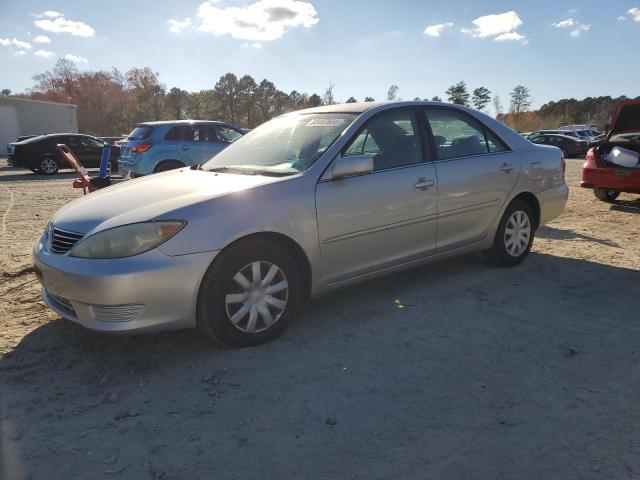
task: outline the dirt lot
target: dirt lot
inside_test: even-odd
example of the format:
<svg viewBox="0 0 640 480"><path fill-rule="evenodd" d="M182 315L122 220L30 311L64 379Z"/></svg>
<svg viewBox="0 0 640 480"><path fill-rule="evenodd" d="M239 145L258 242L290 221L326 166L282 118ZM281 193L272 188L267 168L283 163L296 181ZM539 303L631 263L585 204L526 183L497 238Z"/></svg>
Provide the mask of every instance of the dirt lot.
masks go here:
<svg viewBox="0 0 640 480"><path fill-rule="evenodd" d="M472 255L374 281L313 301L282 339L264 347L238 351L222 350L192 331L141 337L110 337L93 334L57 317L40 303L38 283L30 267L30 247L54 212L80 193L71 189L69 174L47 179L4 167L0 164L0 479L86 479L90 478L175 479L355 478L370 479L640 479L640 199L627 194L613 207L595 200L591 192L577 189L580 161L569 160L570 201L565 215L539 231L531 257L518 269L501 269L488 264L481 255Z"/></svg>

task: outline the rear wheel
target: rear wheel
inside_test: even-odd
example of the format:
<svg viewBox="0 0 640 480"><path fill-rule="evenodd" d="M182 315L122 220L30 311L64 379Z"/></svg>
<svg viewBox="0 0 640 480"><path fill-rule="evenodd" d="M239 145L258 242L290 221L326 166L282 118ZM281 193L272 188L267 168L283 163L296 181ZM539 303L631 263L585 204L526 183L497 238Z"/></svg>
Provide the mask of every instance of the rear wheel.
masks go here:
<svg viewBox="0 0 640 480"><path fill-rule="evenodd" d="M604 202L610 203L615 201L621 193L613 190L601 189L596 188L594 191L594 195L600 200Z"/></svg>
<svg viewBox="0 0 640 480"><path fill-rule="evenodd" d="M156 167L155 172L162 172L180 168L185 167L185 166L182 162L178 161L166 161L162 162Z"/></svg>
<svg viewBox="0 0 640 480"><path fill-rule="evenodd" d="M269 241L256 239L240 243L221 253L206 273L198 295L197 306L197 325L206 335L228 346L239 348L266 343L278 337L286 328L291 321L300 303L301 294L299 269L296 263L284 248L277 244Z"/></svg>
<svg viewBox="0 0 640 480"><path fill-rule="evenodd" d="M497 230L492 249L493 257L502 265L511 267L516 266L523 262L528 255L532 246L535 234L534 224L532 211L530 205L523 200L515 199L506 210L501 220Z"/></svg>
<svg viewBox="0 0 640 480"><path fill-rule="evenodd" d="M38 165L37 170L43 174L48 175L52 175L58 172L59 168L58 163L52 158L43 158Z"/></svg>

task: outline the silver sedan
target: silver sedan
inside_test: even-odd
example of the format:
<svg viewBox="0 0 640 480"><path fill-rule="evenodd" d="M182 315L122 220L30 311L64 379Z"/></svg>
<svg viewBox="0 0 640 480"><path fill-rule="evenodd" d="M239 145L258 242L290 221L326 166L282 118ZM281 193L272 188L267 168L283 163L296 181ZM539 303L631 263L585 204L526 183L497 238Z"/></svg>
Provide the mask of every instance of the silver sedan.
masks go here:
<svg viewBox="0 0 640 480"><path fill-rule="evenodd" d="M268 342L283 332L303 300L345 285L471 251L489 251L502 266L518 266L528 255L538 227L563 213L569 192L564 179L564 160L559 148L535 145L493 118L465 107L425 102L334 105L294 112L264 123L197 169L181 169L126 182L99 191L68 204L57 213L33 249L35 267L41 279L43 300L58 314L89 329L104 332L149 332L198 326L204 333L230 346L241 347Z"/></svg>

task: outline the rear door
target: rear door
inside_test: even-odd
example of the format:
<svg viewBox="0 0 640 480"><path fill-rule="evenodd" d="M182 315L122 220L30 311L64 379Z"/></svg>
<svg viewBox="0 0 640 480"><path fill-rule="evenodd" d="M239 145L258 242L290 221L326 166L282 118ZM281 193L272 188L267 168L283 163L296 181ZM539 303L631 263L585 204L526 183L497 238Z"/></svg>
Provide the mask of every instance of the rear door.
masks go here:
<svg viewBox="0 0 640 480"><path fill-rule="evenodd" d="M446 251L472 244L484 238L516 183L520 170L520 163L515 153L484 125L470 115L455 109L443 107L428 107L423 110L433 135L437 158L435 164L438 180L438 252Z"/></svg>
<svg viewBox="0 0 640 480"><path fill-rule="evenodd" d="M319 181L316 188L317 221L323 261L327 272L326 283L334 284L347 279L427 256L435 252L436 244L437 185L434 165L425 156L418 113L413 109L398 109L383 112L370 119L342 152L341 156L368 154L374 156L374 171L367 174L338 179L324 178Z"/></svg>

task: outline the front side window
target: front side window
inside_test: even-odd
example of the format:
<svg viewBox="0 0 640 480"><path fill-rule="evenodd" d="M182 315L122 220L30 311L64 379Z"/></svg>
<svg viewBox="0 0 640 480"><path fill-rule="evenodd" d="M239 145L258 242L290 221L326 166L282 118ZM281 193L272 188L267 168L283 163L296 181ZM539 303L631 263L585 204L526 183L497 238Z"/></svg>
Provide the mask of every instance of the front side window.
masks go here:
<svg viewBox="0 0 640 480"><path fill-rule="evenodd" d="M478 155L508 150L505 144L494 135L489 132L478 122L468 116L456 111L445 109L427 109L427 118L432 131L438 156L441 160Z"/></svg>
<svg viewBox="0 0 640 480"><path fill-rule="evenodd" d="M322 114L294 114L276 118L261 125L238 139L202 166L202 169L212 171L230 171L237 173L275 175L281 176L297 174L311 167L353 121L358 115L346 113L324 113Z"/></svg>
<svg viewBox="0 0 640 480"><path fill-rule="evenodd" d="M396 110L380 114L369 120L348 147L343 151L343 156L366 154L374 156L374 171L417 164L423 161L421 140L417 120L413 110Z"/></svg>

